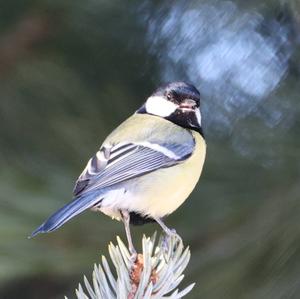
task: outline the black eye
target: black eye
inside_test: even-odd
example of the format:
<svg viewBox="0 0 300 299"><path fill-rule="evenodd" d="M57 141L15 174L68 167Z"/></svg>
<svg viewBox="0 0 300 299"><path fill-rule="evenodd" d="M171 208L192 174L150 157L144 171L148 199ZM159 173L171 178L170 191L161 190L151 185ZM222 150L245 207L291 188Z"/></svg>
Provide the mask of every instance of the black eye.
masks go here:
<svg viewBox="0 0 300 299"><path fill-rule="evenodd" d="M168 100L171 100L172 96L172 94L171 93L167 93L167 95L166 95Z"/></svg>

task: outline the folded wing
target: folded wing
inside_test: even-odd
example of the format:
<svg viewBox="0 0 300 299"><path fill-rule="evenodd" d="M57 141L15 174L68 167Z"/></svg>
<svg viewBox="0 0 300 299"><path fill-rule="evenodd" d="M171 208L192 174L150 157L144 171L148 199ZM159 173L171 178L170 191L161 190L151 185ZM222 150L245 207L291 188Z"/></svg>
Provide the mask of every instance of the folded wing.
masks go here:
<svg viewBox="0 0 300 299"><path fill-rule="evenodd" d="M141 176L160 168L164 168L172 166L181 162L188 158L192 153L194 149L194 141L192 138L190 143L182 144L170 144L140 143L128 143L115 145L110 148L104 147L99 150L94 157L90 159L85 169L77 181L74 190L74 195L77 196L88 193L93 190L100 189L111 186L136 177Z"/></svg>

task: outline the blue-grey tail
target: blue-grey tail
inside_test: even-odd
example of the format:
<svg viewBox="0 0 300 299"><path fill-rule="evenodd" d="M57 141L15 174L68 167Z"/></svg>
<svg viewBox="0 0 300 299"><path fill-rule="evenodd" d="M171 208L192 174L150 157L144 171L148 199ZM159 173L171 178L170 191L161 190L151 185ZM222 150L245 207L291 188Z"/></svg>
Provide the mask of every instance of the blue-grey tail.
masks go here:
<svg viewBox="0 0 300 299"><path fill-rule="evenodd" d="M95 196L95 193L88 195L82 196L75 199L69 203L64 206L52 215L42 224L35 230L32 233L29 237L30 239L40 233L44 233L51 232L57 229L74 217L87 209L92 207L96 205L101 202L100 196Z"/></svg>

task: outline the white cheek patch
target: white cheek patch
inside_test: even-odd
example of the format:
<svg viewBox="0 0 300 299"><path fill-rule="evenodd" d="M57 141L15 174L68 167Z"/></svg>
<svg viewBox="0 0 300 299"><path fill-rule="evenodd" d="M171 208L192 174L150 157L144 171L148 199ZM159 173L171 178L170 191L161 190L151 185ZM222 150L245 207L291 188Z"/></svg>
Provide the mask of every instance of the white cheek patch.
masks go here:
<svg viewBox="0 0 300 299"><path fill-rule="evenodd" d="M160 96L152 96L147 99L145 107L147 112L151 114L163 117L166 117L170 115L175 112L178 107L177 105L167 100Z"/></svg>
<svg viewBox="0 0 300 299"><path fill-rule="evenodd" d="M202 121L201 117L201 113L199 108L198 107L195 111L195 116L196 114L197 121L199 125L200 127L201 125L201 121Z"/></svg>

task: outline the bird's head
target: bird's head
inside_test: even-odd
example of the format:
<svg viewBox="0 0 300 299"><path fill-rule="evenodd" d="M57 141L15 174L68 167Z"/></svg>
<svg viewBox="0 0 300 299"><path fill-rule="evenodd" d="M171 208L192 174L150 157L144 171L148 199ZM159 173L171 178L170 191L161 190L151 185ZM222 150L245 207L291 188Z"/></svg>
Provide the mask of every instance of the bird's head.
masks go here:
<svg viewBox="0 0 300 299"><path fill-rule="evenodd" d="M173 82L159 88L147 99L145 103L136 113L146 113L164 118L180 126L198 131L202 133L201 123L200 100L200 93L193 85L183 82Z"/></svg>

